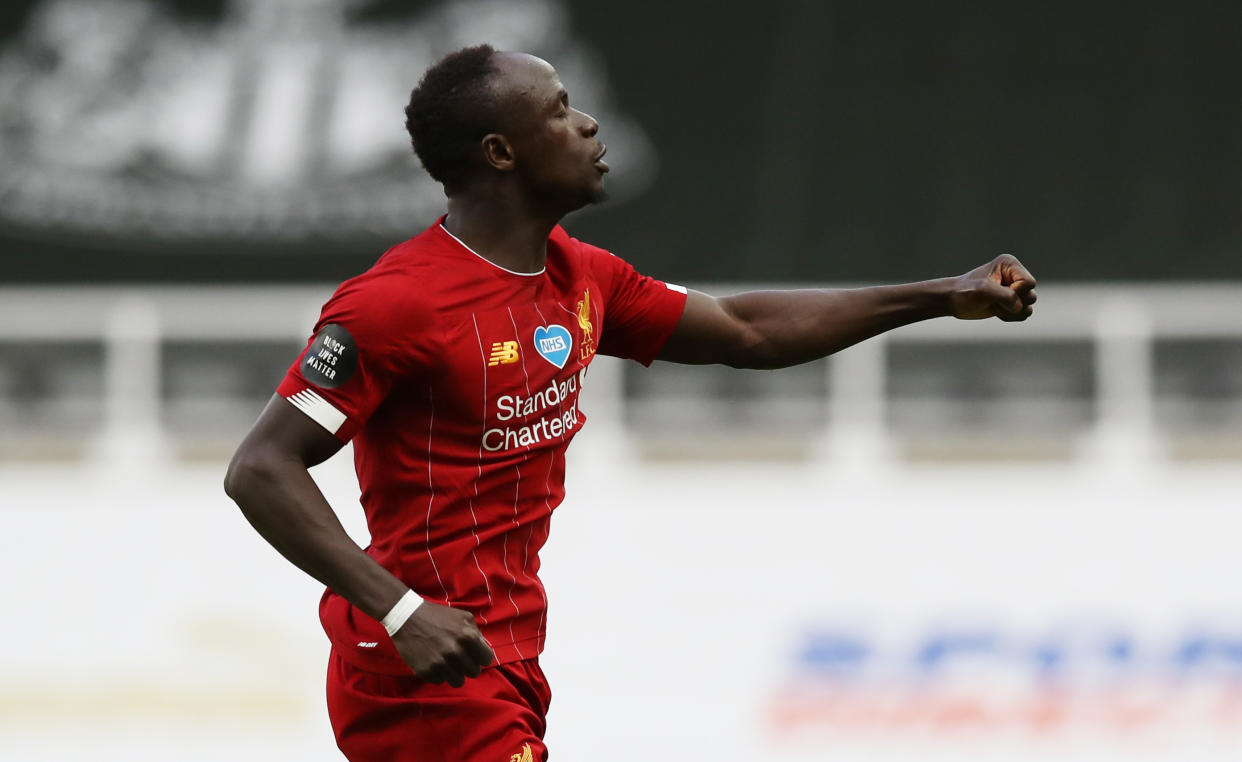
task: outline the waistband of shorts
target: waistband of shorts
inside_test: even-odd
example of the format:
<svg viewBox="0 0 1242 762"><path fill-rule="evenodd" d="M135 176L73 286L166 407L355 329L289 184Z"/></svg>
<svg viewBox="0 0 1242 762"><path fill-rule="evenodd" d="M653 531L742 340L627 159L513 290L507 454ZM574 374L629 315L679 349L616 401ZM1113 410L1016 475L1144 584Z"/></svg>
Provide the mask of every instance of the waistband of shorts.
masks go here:
<svg viewBox="0 0 1242 762"><path fill-rule="evenodd" d="M334 651L346 662L352 666L365 671L393 675L411 675L411 669L403 660L391 656L381 651L359 649L350 644L333 642ZM489 666L518 662L537 658L541 652L539 648L541 637L538 636L510 643L495 643L488 639L496 658Z"/></svg>

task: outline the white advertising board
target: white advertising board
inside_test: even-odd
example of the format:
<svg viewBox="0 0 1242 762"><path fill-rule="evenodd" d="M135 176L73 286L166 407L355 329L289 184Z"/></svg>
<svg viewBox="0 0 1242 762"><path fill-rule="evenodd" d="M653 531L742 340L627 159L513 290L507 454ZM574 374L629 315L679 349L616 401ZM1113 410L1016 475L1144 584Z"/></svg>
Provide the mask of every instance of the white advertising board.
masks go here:
<svg viewBox="0 0 1242 762"><path fill-rule="evenodd" d="M1207 465L1100 471L1069 465L974 464L851 470L816 464L648 464L627 460L586 433L570 450L569 498L557 511L542 567L552 603L543 665L554 686L548 737L553 759L650 760L1235 760L1242 738L1242 564L1235 542L1242 530L1233 469ZM123 471L5 465L3 568L7 586L0 703L0 748L20 760L337 759L323 706L322 681L327 645L315 618L319 587L276 555L256 536L220 490L223 464ZM347 452L317 470L317 476L357 538L364 536Z"/></svg>

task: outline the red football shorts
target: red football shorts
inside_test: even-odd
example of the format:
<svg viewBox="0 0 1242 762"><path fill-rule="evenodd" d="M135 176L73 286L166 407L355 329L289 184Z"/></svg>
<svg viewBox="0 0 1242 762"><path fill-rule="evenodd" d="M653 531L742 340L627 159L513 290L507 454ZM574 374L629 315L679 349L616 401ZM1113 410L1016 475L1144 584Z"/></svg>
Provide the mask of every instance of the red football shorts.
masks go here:
<svg viewBox="0 0 1242 762"><path fill-rule="evenodd" d="M327 686L328 711L339 748L350 762L538 762L548 759L544 744L545 718L552 693L536 658L487 667L478 678L467 678L463 688L425 682L413 675L389 675L364 671L342 660L334 648L329 659Z"/></svg>

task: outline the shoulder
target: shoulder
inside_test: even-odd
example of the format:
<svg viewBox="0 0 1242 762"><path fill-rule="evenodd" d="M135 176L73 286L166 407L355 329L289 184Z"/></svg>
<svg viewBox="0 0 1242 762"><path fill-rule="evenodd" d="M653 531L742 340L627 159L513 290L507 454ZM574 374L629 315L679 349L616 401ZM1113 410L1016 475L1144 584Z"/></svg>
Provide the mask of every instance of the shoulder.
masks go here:
<svg viewBox="0 0 1242 762"><path fill-rule="evenodd" d="M396 371L414 364L424 363L436 353L438 331L434 305L428 304L416 278L406 272L380 267L376 267L343 283L324 306L316 326L316 342L325 334L374 369L385 368Z"/></svg>
<svg viewBox="0 0 1242 762"><path fill-rule="evenodd" d="M550 243L565 254L574 266L587 270L604 283L610 283L630 266L621 259L608 250L572 237L559 224L553 230L549 238Z"/></svg>
<svg viewBox="0 0 1242 762"><path fill-rule="evenodd" d="M434 322L435 306L429 301L436 290L427 284L435 269L424 247L412 245L416 238L388 249L370 269L342 283L324 306L320 323L339 323L362 335L392 337L399 334L425 330Z"/></svg>
<svg viewBox="0 0 1242 762"><path fill-rule="evenodd" d="M597 257L613 257L612 253L605 249L582 241L573 237L561 226L556 225L549 236L550 243L572 255L589 259Z"/></svg>

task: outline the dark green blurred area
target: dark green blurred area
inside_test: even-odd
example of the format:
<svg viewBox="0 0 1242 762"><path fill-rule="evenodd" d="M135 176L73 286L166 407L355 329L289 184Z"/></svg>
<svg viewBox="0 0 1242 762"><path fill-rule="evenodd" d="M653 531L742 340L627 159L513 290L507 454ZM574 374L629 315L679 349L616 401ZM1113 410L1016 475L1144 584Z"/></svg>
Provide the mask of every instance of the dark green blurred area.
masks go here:
<svg viewBox="0 0 1242 762"><path fill-rule="evenodd" d="M566 223L574 235L610 248L652 275L675 281L894 281L957 273L1003 250L1019 254L1043 280L1217 280L1242 278L1242 97L1242 3L1167 3L765 2L681 3L634 0L622 3L570 1L573 30L599 49L620 108L641 124L655 144L661 166L653 187L636 199L583 212ZM240 282L337 281L363 269L394 241L378 238L259 246L239 240L174 245L149 241L91 241L0 229L7 282ZM5 37L13 35L31 2L16 2L1 10ZM183 1L169 4L206 20L219 13L223 4ZM370 14L400 14L421 4L387 2L370 7ZM411 219L411 234L431 221Z"/></svg>

